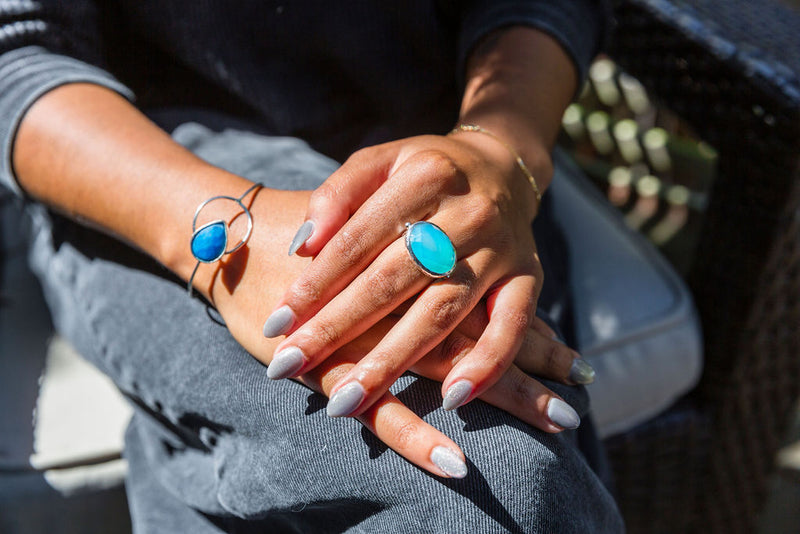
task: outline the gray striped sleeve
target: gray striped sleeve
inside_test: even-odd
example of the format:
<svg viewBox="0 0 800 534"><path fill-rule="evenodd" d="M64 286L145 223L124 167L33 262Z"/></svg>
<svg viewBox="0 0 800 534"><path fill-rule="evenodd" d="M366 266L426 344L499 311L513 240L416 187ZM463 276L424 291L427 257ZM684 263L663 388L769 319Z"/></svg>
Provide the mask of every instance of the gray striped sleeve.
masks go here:
<svg viewBox="0 0 800 534"><path fill-rule="evenodd" d="M0 184L19 194L22 192L15 178L11 159L14 140L18 126L29 107L39 98L50 90L65 84L79 82L93 83L110 88L129 99L134 99L131 91L105 71L70 57L52 53L39 46L25 46L0 55L0 157Z"/></svg>

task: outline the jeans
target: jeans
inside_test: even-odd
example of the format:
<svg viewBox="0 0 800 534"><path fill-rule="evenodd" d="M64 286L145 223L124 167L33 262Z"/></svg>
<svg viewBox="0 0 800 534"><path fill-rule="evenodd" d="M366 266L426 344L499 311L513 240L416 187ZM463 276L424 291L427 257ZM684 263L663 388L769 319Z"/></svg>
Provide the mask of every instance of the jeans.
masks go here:
<svg viewBox="0 0 800 534"><path fill-rule="evenodd" d="M126 455L130 467L127 488L135 533L306 532L374 532L397 533L438 532L622 532L622 523L612 497L596 473L596 439L592 436L585 389L544 381L584 417L580 440L574 431L546 434L479 400L450 413L441 409L440 384L406 373L391 390L422 418L458 442L468 458L469 475L463 480L441 479L415 467L387 448L353 418L331 419L325 413L325 398L292 381L270 381L264 366L245 352L202 299L187 297L185 285L150 259L112 239L75 224L36 205L30 205L35 224L31 254L31 264L41 279L57 328L89 360L110 376L137 409L126 435ZM213 128L189 123L174 128L173 137L208 161L267 186L289 189L314 188L338 166L296 139L266 137L229 127L235 122L206 119ZM540 309L550 309L566 323L564 292L547 288ZM161 124L184 122L169 112ZM547 218L542 215L543 232L548 232Z"/></svg>

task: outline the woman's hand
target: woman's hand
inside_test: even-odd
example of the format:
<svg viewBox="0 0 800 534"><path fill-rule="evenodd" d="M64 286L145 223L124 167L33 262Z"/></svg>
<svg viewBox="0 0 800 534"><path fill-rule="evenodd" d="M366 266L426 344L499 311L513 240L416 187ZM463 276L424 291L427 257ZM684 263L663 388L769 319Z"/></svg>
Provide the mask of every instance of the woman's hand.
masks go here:
<svg viewBox="0 0 800 534"><path fill-rule="evenodd" d="M263 326L266 337L291 333L279 348L272 377L281 378L309 370L406 299L418 294L417 300L384 339L336 385L328 413L335 415L357 414L377 399L399 375L450 333L458 322L485 297L489 322L473 350L448 373L443 384L444 398L464 403L487 389L509 368L532 319L543 276L529 226L537 208L533 191L504 143L517 148L543 192L550 179L552 165L549 156L559 128L561 115L577 85L576 71L564 49L551 36L530 27L510 27L489 34L472 49L465 71L466 84L459 115L461 122L480 125L497 135L497 139L471 132L449 137L427 136L403 140L359 151L315 195L306 221L291 246L305 254L319 254L306 272L294 283ZM403 223L427 219L445 229L454 244L460 261L449 279L431 283L410 260L400 239Z"/></svg>
<svg viewBox="0 0 800 534"><path fill-rule="evenodd" d="M309 199L310 192L289 192L263 189L247 202L255 223L247 246L225 258L217 265L203 265L195 280L195 287L215 304L233 335L254 357L269 365L277 342L261 336L260 316L279 299L280 290L307 267L309 260L296 257L288 259L279 253L299 223ZM579 419L576 413L556 395L526 373L574 384L576 353L554 339L554 333L538 317L526 331L515 365L510 366L497 383L482 394L482 399L547 432L556 432L577 426ZM441 476L460 476L465 471L462 452L452 440L425 422L390 393L384 392L371 406L359 415L359 420L387 445L415 465ZM316 391L329 396L341 378L351 373L358 364L397 324L403 314L398 311L391 314L338 348L320 365L297 378ZM479 306L463 320L453 332L432 348L411 370L420 375L438 381L443 380L458 363L468 358L489 321L484 306ZM236 214L213 213L212 217L229 217ZM281 210L272 210L274 205L281 205Z"/></svg>
<svg viewBox="0 0 800 534"><path fill-rule="evenodd" d="M532 322L543 275L530 227L536 208L535 194L506 147L487 136L466 133L454 136L422 136L365 149L354 155L312 195L307 219L317 228L300 252L312 254L324 245L318 255L282 298L264 330L270 337L290 330L291 335L279 345L271 377L280 378L305 373L414 295L416 300L383 340L338 382L328 409L329 414L339 416L358 414L377 400L402 373L438 344L485 298L488 323L470 353L455 365L443 380L444 396L462 405L490 388L510 367ZM413 263L401 238L403 223L429 219L447 232L459 256L451 277L434 282ZM549 159L543 158L537 168L549 172Z"/></svg>

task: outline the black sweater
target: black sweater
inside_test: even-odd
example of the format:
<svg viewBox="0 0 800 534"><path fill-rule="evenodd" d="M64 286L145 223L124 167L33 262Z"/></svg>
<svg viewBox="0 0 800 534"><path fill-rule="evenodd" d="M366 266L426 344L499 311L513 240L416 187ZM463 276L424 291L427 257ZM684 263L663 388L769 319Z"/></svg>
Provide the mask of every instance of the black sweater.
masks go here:
<svg viewBox="0 0 800 534"><path fill-rule="evenodd" d="M442 133L455 122L460 100L460 70L472 45L490 30L513 24L533 26L551 34L565 47L582 75L599 42L605 18L604 2L591 0L530 0L439 1L409 0L326 2L306 0L248 2L243 0L0 0L0 184L15 190L9 154L19 120L32 102L50 89L69 82L84 81L105 85L134 100L141 109L169 106L205 107L237 115L257 124L263 132L301 137L321 152L341 160L358 147L418 133Z"/></svg>

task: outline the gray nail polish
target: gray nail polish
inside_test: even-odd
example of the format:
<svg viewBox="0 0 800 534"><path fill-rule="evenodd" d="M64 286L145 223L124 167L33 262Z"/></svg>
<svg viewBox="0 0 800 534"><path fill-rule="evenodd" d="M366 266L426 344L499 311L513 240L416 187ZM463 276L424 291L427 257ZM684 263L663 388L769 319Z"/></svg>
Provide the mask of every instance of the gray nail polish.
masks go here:
<svg viewBox="0 0 800 534"><path fill-rule="evenodd" d="M300 227L291 242L289 249L288 255L291 256L308 240L313 233L315 226L314 222L310 220L306 220Z"/></svg>
<svg viewBox="0 0 800 534"><path fill-rule="evenodd" d="M327 405L327 415L331 417L340 417L349 415L354 412L363 401L366 395L364 388L359 382L351 382L338 390L330 399Z"/></svg>
<svg viewBox="0 0 800 534"><path fill-rule="evenodd" d="M432 451L430 455L430 460L441 470L452 478L464 478L467 474L468 470L466 465L455 452L448 448L443 446L436 446Z"/></svg>
<svg viewBox="0 0 800 534"><path fill-rule="evenodd" d="M473 391L473 384L467 380L459 380L448 388L442 403L443 409L449 411L462 406Z"/></svg>
<svg viewBox="0 0 800 534"><path fill-rule="evenodd" d="M569 375L569 379L576 384L589 384L593 382L595 378L595 372L591 365L582 358L577 358L573 360Z"/></svg>
<svg viewBox="0 0 800 534"><path fill-rule="evenodd" d="M567 403L560 399L553 397L549 402L547 408L547 417L556 425L565 429L576 429L580 424L580 418L575 410Z"/></svg>
<svg viewBox="0 0 800 534"><path fill-rule="evenodd" d="M263 335L268 338L272 338L287 333L294 323L296 318L294 313L288 305L284 305L273 312L267 319L263 327Z"/></svg>
<svg viewBox="0 0 800 534"><path fill-rule="evenodd" d="M294 375L303 365L305 361L303 352L298 347L288 347L275 354L270 364L268 365L267 374L270 379L277 380L287 378Z"/></svg>

